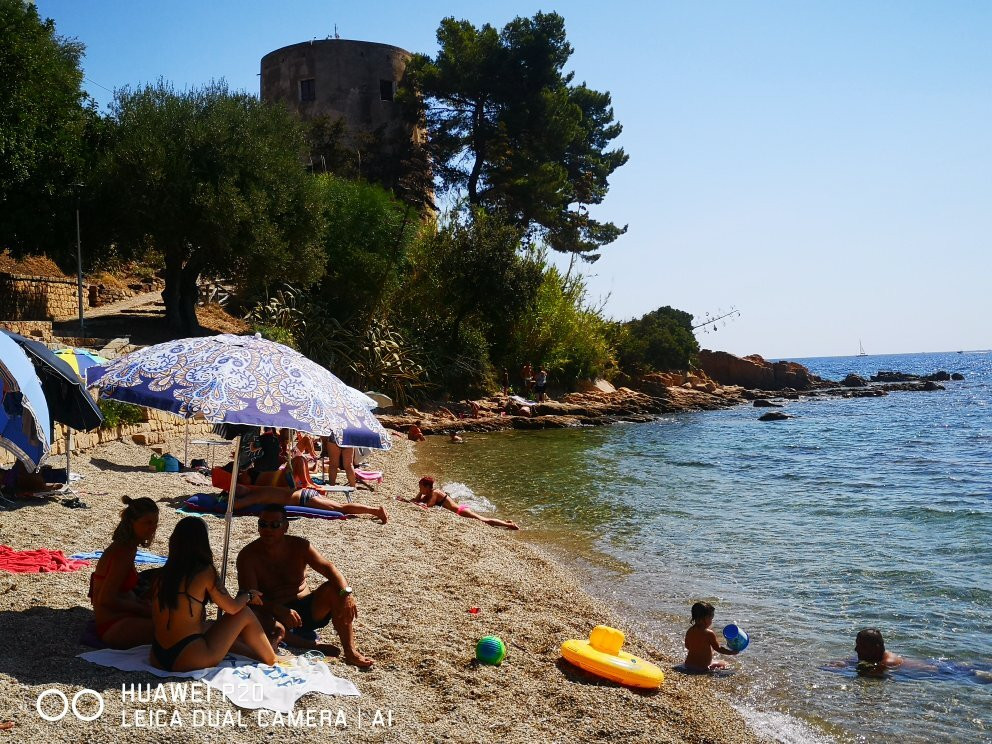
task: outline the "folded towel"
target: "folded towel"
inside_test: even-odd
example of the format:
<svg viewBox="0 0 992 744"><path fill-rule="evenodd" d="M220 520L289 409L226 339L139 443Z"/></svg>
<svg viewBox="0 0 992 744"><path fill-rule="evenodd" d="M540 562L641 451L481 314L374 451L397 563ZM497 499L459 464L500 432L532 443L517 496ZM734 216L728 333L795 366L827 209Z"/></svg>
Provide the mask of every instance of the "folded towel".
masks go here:
<svg viewBox="0 0 992 744"><path fill-rule="evenodd" d="M141 549L138 549L134 562L137 565L152 565L161 566L166 563L167 558ZM100 559L104 551L93 551L74 554L69 558L90 561Z"/></svg>
<svg viewBox="0 0 992 744"><path fill-rule="evenodd" d="M149 663L150 645L145 645L126 650L105 649L83 653L79 657L92 663L122 670L147 672L158 677L176 677L196 679L221 692L230 702L243 708L272 710L284 713L292 712L298 699L306 693L315 692L331 695L350 696L361 695L353 682L334 676L325 661L303 657L281 657L275 666L266 665L239 655L229 654L216 667L188 672L169 672L156 668Z"/></svg>
<svg viewBox="0 0 992 744"><path fill-rule="evenodd" d="M89 562L85 560L74 560L66 557L61 551L44 549L17 551L6 545L0 545L0 570L15 573L71 572L89 566Z"/></svg>

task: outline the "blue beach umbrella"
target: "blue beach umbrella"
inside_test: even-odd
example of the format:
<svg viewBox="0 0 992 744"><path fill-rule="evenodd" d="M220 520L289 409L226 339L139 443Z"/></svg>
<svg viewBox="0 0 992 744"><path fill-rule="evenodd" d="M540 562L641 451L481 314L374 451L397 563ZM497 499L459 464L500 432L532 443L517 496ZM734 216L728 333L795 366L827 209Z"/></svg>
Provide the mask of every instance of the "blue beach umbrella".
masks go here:
<svg viewBox="0 0 992 744"><path fill-rule="evenodd" d="M8 450L31 471L37 470L50 453L50 420L48 408L40 381L30 360L18 344L6 335L0 333L0 407L0 446Z"/></svg>
<svg viewBox="0 0 992 744"><path fill-rule="evenodd" d="M0 334L5 335L15 341L26 354L33 364L42 388L52 420L77 430L84 431L97 428L103 421L103 416L98 407L86 389L78 373L58 355L40 342L9 331L0 330Z"/></svg>

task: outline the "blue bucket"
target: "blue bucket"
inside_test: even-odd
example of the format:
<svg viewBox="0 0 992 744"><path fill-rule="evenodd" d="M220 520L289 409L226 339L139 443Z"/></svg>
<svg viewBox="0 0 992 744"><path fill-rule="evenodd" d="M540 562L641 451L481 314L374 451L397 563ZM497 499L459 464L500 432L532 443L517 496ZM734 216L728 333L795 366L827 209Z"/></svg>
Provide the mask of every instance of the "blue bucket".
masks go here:
<svg viewBox="0 0 992 744"><path fill-rule="evenodd" d="M741 629L735 624L728 624L722 631L727 643L727 647L732 650L740 652L744 650L749 645L749 637L747 633Z"/></svg>

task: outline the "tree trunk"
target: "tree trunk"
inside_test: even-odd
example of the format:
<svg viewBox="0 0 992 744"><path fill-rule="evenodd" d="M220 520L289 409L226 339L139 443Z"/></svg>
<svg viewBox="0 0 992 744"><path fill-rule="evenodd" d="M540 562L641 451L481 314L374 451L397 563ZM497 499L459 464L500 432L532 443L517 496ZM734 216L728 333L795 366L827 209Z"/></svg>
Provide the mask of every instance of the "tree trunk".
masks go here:
<svg viewBox="0 0 992 744"><path fill-rule="evenodd" d="M480 99L476 101L473 113L473 149L475 153L475 160L467 182L467 187L469 203L473 205L479 205L478 185L486 155L486 143L481 131L484 121L484 101Z"/></svg>
<svg viewBox="0 0 992 744"><path fill-rule="evenodd" d="M179 310L182 323L182 329L184 334L189 336L198 335L202 330L196 315L196 306L198 299L198 279L201 271L188 263L183 270L181 280L181 291L179 301Z"/></svg>
<svg viewBox="0 0 992 744"><path fill-rule="evenodd" d="M172 257L166 252L165 263L165 285L162 295L165 306L166 322L169 329L174 332L182 333L182 322L180 310L181 277L182 271L182 263L180 259Z"/></svg>
<svg viewBox="0 0 992 744"><path fill-rule="evenodd" d="M167 253L165 272L165 287L162 293L165 309L167 326L172 332L186 336L197 335L201 330L196 315L196 304L198 297L197 281L200 273L199 269L190 263L183 265L182 259L170 257Z"/></svg>

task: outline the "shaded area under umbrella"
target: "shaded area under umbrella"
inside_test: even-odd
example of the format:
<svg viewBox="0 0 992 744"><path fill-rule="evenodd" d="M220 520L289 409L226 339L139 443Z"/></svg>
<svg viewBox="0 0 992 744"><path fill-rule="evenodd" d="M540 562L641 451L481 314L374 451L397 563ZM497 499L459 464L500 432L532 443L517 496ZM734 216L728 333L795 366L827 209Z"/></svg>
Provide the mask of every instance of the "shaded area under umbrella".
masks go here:
<svg viewBox="0 0 992 744"><path fill-rule="evenodd" d="M31 471L37 470L48 456L50 449L51 428L49 411L40 380L28 356L15 341L5 334L0 333L0 446L9 451Z"/></svg>
<svg viewBox="0 0 992 744"><path fill-rule="evenodd" d="M15 333L3 330L5 334L20 346L29 357L39 378L52 421L61 423L72 429L86 431L99 427L104 418L99 408L87 390L79 374L62 358L42 343ZM71 437L66 431L66 478L71 476Z"/></svg>
<svg viewBox="0 0 992 744"><path fill-rule="evenodd" d="M369 398L344 383L326 369L292 349L260 337L224 335L181 339L147 347L88 370L87 384L100 387L101 396L170 412L188 419L200 413L209 423L281 427L332 438L338 445L390 449L391 437L371 412ZM222 572L222 583L226 577L230 532L241 449L239 436L235 443L235 457L227 505Z"/></svg>

